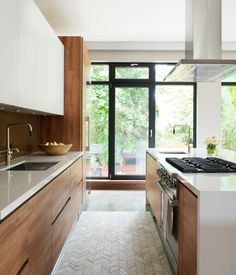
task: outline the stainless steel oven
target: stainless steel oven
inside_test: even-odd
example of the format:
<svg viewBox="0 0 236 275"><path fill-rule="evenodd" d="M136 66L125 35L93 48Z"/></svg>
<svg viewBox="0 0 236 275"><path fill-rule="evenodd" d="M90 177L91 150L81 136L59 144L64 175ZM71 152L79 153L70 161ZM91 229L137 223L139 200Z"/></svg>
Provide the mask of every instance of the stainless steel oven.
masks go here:
<svg viewBox="0 0 236 275"><path fill-rule="evenodd" d="M157 183L161 191L161 209L160 227L163 237L170 249L177 264L178 252L178 204L176 190L176 179L168 174L164 168L161 168L158 172L160 179Z"/></svg>

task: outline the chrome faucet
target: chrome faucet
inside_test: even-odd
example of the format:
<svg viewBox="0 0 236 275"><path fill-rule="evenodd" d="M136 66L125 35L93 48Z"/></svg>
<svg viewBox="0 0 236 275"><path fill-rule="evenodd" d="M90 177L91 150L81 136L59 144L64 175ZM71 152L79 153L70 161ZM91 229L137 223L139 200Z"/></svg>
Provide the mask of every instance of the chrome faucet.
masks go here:
<svg viewBox="0 0 236 275"><path fill-rule="evenodd" d="M5 154L6 156L6 165L8 166L10 165L10 161L12 157L14 151L19 152L19 149L17 148L13 148L12 150L10 143L10 129L13 127L21 126L19 127L25 126L23 127L27 126L29 129L29 137L32 138L33 136L33 130L31 124L27 123L18 123L14 124L9 124L6 129L6 150L2 151L0 151L0 154Z"/></svg>
<svg viewBox="0 0 236 275"><path fill-rule="evenodd" d="M173 134L175 134L176 130L175 131L176 127L188 128L188 138L187 142L188 152L189 155L190 151L190 144L191 138L190 137L191 133L191 129L189 125L185 124L186 125L174 125L173 128Z"/></svg>

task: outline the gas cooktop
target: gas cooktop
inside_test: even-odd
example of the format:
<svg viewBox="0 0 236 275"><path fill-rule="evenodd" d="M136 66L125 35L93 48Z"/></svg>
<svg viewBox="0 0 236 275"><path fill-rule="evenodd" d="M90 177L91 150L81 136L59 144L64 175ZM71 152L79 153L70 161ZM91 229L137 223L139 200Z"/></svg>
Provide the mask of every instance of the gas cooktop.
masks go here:
<svg viewBox="0 0 236 275"><path fill-rule="evenodd" d="M173 166L179 170L184 173L232 173L236 173L236 163L235 163L218 158L214 157L201 158L199 157L186 157L182 158L166 158L166 161Z"/></svg>

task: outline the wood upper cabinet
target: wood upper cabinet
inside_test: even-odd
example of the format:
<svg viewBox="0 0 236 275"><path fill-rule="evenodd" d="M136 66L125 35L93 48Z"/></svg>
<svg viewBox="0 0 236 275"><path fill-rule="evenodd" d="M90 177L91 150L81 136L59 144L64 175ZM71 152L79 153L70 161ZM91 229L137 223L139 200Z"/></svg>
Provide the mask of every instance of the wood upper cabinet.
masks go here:
<svg viewBox="0 0 236 275"><path fill-rule="evenodd" d="M197 275L197 197L188 189L182 184L178 182L178 199L179 203L178 222L178 275Z"/></svg>
<svg viewBox="0 0 236 275"><path fill-rule="evenodd" d="M158 174L157 176L158 163L156 160L147 153L146 156L146 193L147 199L149 203L153 213L156 219L158 224L160 224L161 212L161 191L157 184L156 184L159 178Z"/></svg>
<svg viewBox="0 0 236 275"><path fill-rule="evenodd" d="M31 210L29 204L25 204L14 213L10 216L0 223L0 274L14 275L21 271L22 273L27 274L28 270L29 258L29 244L28 239L29 227L28 218Z"/></svg>
<svg viewBox="0 0 236 275"><path fill-rule="evenodd" d="M31 208L31 214L29 218L29 236L28 234L29 242L29 248L30 252L29 259L29 268L30 274L39 275L46 275L51 273L52 267L52 250L51 246L52 234L52 197L51 186L50 184L45 187L37 194L30 200Z"/></svg>

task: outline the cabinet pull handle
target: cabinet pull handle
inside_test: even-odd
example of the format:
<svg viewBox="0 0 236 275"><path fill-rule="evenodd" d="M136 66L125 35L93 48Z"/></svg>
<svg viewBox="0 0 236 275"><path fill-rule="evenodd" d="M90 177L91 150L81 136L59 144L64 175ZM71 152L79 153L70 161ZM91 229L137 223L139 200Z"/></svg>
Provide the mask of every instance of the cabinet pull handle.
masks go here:
<svg viewBox="0 0 236 275"><path fill-rule="evenodd" d="M88 116L86 117L87 127L87 142L86 151L90 151L90 117Z"/></svg>
<svg viewBox="0 0 236 275"><path fill-rule="evenodd" d="M58 214L53 221L52 224L53 225L56 221L66 206L69 202L71 198L72 197L69 197L64 205Z"/></svg>
<svg viewBox="0 0 236 275"><path fill-rule="evenodd" d="M27 265L29 261L28 257L25 262L23 264L20 269L17 273L17 275L23 274L22 273Z"/></svg>

